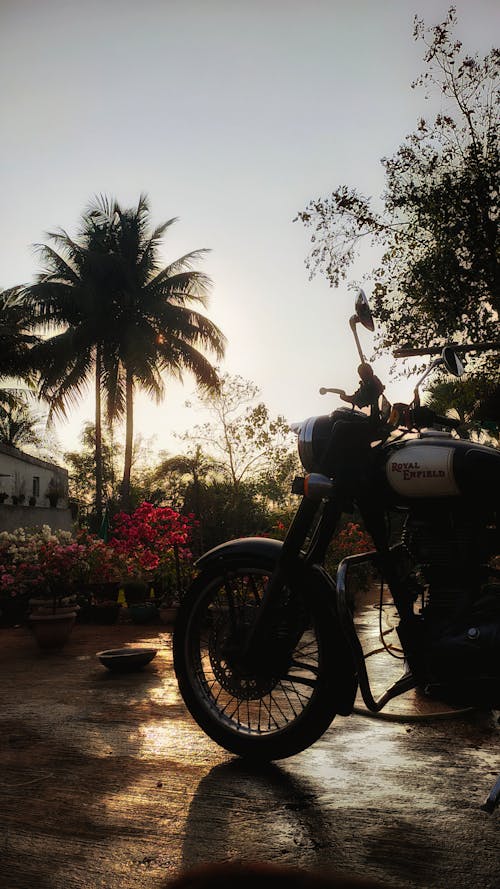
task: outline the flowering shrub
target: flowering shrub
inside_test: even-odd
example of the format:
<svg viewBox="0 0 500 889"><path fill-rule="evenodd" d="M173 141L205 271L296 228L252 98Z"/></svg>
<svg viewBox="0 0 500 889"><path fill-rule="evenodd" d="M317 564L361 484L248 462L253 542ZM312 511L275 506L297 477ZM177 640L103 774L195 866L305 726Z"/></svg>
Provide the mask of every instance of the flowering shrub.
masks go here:
<svg viewBox="0 0 500 889"><path fill-rule="evenodd" d="M196 522L193 514L186 516L169 507L154 507L151 503L144 502L130 515L121 512L114 518L114 532L109 544L122 558L124 566L130 579L144 579L154 584L167 596L170 591L177 590L181 575L184 583L190 573L192 554L189 547Z"/></svg>
<svg viewBox="0 0 500 889"><path fill-rule="evenodd" d="M361 527L358 523L349 522L334 537L329 548L326 562L329 573L335 576L339 563L348 556L363 553L373 549L373 543L370 536ZM374 572L369 565L356 566L350 582L354 579L359 589L368 589Z"/></svg>
<svg viewBox="0 0 500 889"><path fill-rule="evenodd" d="M331 557L338 564L346 557L350 555L359 554L371 550L373 546L371 538L357 523L349 522L333 539L330 549Z"/></svg>
<svg viewBox="0 0 500 889"><path fill-rule="evenodd" d="M114 548L86 530L83 529L77 532L75 540L79 551L79 559L75 576L76 583L85 584L91 583L98 584L121 581L123 577L123 569L122 560L119 554Z"/></svg>
<svg viewBox="0 0 500 889"><path fill-rule="evenodd" d="M0 532L0 596L36 595L54 599L79 590L88 585L139 579L153 583L163 591L178 590L181 576L184 583L190 572L191 558L189 543L194 525L194 516L183 516L169 508L156 508L145 502L131 516L121 512L115 519L114 536L108 544L83 529L74 535L66 531L52 531L48 525L38 529L18 529L12 533Z"/></svg>
<svg viewBox="0 0 500 889"><path fill-rule="evenodd" d="M0 595L16 596L29 593L52 598L61 596L89 582L100 582L119 579L120 560L117 554L101 540L85 531L79 531L75 537L69 531L53 531L46 525L39 529L18 529L12 533L0 532Z"/></svg>
<svg viewBox="0 0 500 889"><path fill-rule="evenodd" d="M21 528L11 533L5 531L0 533L0 592L15 595L34 589L38 585L43 583L45 579L45 569L50 561L49 553L56 547L64 547L71 539L69 532L61 532L53 533L48 525L41 528L33 530Z"/></svg>

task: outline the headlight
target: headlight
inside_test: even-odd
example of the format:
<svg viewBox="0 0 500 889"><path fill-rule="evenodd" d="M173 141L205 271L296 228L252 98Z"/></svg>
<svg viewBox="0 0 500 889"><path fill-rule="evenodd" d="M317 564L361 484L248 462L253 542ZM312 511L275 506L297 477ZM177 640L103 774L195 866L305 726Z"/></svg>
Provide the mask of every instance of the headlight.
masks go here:
<svg viewBox="0 0 500 889"><path fill-rule="evenodd" d="M298 449L299 455L302 465L307 472L313 472L318 469L320 460L329 441L334 421L331 415L311 417L300 424L293 424L293 431L298 434Z"/></svg>

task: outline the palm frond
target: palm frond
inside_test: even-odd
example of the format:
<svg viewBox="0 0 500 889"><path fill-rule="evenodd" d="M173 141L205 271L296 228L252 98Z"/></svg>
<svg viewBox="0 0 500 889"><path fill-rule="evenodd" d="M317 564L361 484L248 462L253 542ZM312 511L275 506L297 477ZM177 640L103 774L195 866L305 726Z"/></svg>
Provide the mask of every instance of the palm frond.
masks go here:
<svg viewBox="0 0 500 889"><path fill-rule="evenodd" d="M167 229L173 224L178 221L176 216L157 227L146 241L142 248L142 256L139 263L139 269L141 277L144 281L148 281L158 267L158 248L161 240Z"/></svg>
<svg viewBox="0 0 500 889"><path fill-rule="evenodd" d="M217 326L205 316L186 306L170 305L162 307L162 311L158 312L156 316L156 321L158 328L159 341L168 344L171 338L180 339L194 346L200 346L214 353L218 359L223 358L226 344L226 338Z"/></svg>
<svg viewBox="0 0 500 889"><path fill-rule="evenodd" d="M36 252L39 253L41 260L46 263L46 269L37 275L37 281L43 281L49 279L59 280L71 282L77 286L80 282L80 278L77 270L67 261L53 248L49 245L40 243L33 245Z"/></svg>
<svg viewBox="0 0 500 889"><path fill-rule="evenodd" d="M89 203L83 214L84 228L85 233L85 223L90 220L98 226L102 224L108 225L113 222L118 204L115 198L102 194L93 197L93 202Z"/></svg>
<svg viewBox="0 0 500 889"><path fill-rule="evenodd" d="M163 348L159 355L161 370L173 372L182 379L182 371L187 370L192 373L200 387L209 390L217 390L219 386L219 375L207 358L193 346L181 339L173 338L169 340L168 348Z"/></svg>
<svg viewBox="0 0 500 889"><path fill-rule="evenodd" d="M150 296L154 295L164 300L175 301L182 305L191 300L199 303L206 307L208 304L209 294L212 283L211 279L203 273L195 271L183 271L162 280L157 278L154 286L146 288L146 295Z"/></svg>
<svg viewBox="0 0 500 889"><path fill-rule="evenodd" d="M153 286L180 273L192 271L195 263L202 259L210 250L206 248L201 249L187 253L171 263L163 269L152 279L148 283L148 287ZM211 279L205 276L209 286L212 284Z"/></svg>

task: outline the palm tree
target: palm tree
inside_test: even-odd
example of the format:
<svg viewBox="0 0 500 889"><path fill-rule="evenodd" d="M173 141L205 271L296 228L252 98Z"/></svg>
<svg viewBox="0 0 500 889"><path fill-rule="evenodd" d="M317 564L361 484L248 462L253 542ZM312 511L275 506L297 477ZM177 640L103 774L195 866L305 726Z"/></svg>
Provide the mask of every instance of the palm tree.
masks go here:
<svg viewBox="0 0 500 889"><path fill-rule="evenodd" d="M27 380L33 377L30 364L30 349L39 340L29 329L30 324L28 307L24 299L22 287L15 287L0 292L0 379L12 377L18 377Z"/></svg>
<svg viewBox="0 0 500 889"><path fill-rule="evenodd" d="M67 407L78 402L86 390L93 375L95 391L95 431L96 519L99 524L102 517L102 432L101 413L102 369L107 331L112 322L110 310L110 283L113 267L110 245L110 231L104 222L97 223L90 215L84 214L80 234L74 241L63 229L47 236L54 246L46 243L37 246L46 268L38 275L36 283L24 289L25 297L32 309L34 321L42 331L51 335L37 344L31 351L31 358L41 377L40 394L50 403L50 415L66 415Z"/></svg>
<svg viewBox="0 0 500 889"><path fill-rule="evenodd" d="M36 346L33 352L42 376L41 393L50 400L51 411L64 415L68 405L78 401L94 374L96 411L96 509L98 522L102 513L102 455L101 392L106 394L108 415L111 420L126 415L126 440L121 503L127 508L129 501L133 438L133 397L138 386L160 401L164 393L163 371L182 379L182 370L191 370L200 386L211 387L217 386L217 373L201 350L207 349L222 358L225 340L218 328L203 315L192 308L192 303L206 305L210 280L191 266L206 251L193 251L161 269L158 256L160 241L174 218L151 231L149 206L145 196L141 196L136 209L124 210L114 201L101 196L84 213L80 235L74 240L63 230L48 235L54 245L38 245L47 267L26 292L38 321L48 331L63 330Z"/></svg>
<svg viewBox="0 0 500 889"><path fill-rule="evenodd" d="M126 418L126 435L123 479L121 489L122 505L127 508L129 504L133 441L133 416L134 394L137 388L143 388L159 402L163 397L165 389L163 372L182 380L183 371L190 370L199 385L208 389L218 386L217 372L204 353L207 349L220 359L224 354L225 338L216 325L192 306L199 304L206 308L210 283L207 276L192 267L206 251L194 250L162 268L159 262L159 248L164 234L177 219L171 219L156 228L151 228L149 203L142 194L136 208L123 209L117 204L99 202L89 213L97 225L108 227L112 234L112 251L114 260L112 306L113 325L106 342L106 358L103 370L106 390L108 394L108 412L111 417L119 416L124 410Z"/></svg>
<svg viewBox="0 0 500 889"><path fill-rule="evenodd" d="M17 448L32 447L41 448L44 443L43 434L44 428L43 417L33 410L28 401L28 396L25 390L10 388L1 388L0 393L0 442Z"/></svg>

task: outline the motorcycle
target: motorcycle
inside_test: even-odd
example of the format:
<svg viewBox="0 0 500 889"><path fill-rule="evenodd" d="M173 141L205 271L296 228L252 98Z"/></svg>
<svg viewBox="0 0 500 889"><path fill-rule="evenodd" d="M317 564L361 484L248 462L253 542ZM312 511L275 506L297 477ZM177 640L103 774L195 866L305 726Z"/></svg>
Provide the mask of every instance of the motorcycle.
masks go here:
<svg viewBox="0 0 500 889"><path fill-rule="evenodd" d="M295 427L304 475L294 480L293 491L302 499L283 541L257 537L231 540L205 553L197 563L198 573L181 606L174 631L174 666L181 694L194 719L211 738L231 753L263 761L292 756L317 741L337 715L351 715L358 689L368 710L379 713L392 698L416 687L441 700L464 706L500 708L500 572L493 562L500 551L499 502L500 450L457 437L456 422L420 404L420 386L437 366L458 377L464 369L455 349L448 345L418 381L410 404L388 404L383 386L364 357L357 332L358 324L373 332L374 322L364 291L359 291L350 325L360 359L358 390L350 396L340 389L320 389L320 394L337 393L348 405L326 415L312 417ZM350 579L360 565L378 571L390 592L397 615L397 632L404 659L404 674L377 699L370 686L363 648L354 624L355 608ZM343 516L357 510L373 543L373 550L342 559L335 582L324 567L329 544L340 528ZM500 797L500 779L489 800L491 809ZM397 540L391 530L395 518L401 529Z"/></svg>

